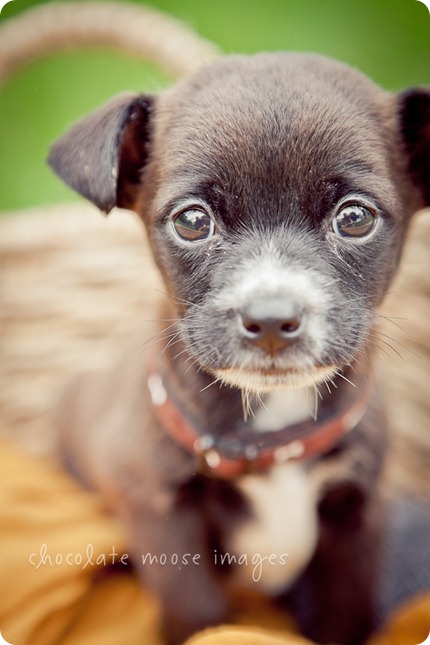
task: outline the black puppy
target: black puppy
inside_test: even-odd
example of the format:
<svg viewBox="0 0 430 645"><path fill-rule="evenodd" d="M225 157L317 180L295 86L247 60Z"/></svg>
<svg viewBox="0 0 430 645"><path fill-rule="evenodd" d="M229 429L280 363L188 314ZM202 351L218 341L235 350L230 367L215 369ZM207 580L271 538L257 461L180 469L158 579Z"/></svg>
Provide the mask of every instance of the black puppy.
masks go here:
<svg viewBox="0 0 430 645"><path fill-rule="evenodd" d="M67 183L107 213L115 206L136 210L145 222L153 254L169 294L159 320L170 319L154 361L136 352L111 374L86 377L71 391L62 409L62 452L81 479L100 491L129 527L131 548L145 584L153 588L162 601L168 638L177 643L196 630L228 619L228 592L231 584L255 584L289 604L305 635L323 643L360 644L374 627L380 512L378 488L385 443L384 421L371 367L375 313L395 273L412 213L430 202L430 90L413 90L396 96L381 90L355 70L318 56L280 53L230 57L214 63L159 96L121 95L80 122L52 147L50 165Z"/></svg>

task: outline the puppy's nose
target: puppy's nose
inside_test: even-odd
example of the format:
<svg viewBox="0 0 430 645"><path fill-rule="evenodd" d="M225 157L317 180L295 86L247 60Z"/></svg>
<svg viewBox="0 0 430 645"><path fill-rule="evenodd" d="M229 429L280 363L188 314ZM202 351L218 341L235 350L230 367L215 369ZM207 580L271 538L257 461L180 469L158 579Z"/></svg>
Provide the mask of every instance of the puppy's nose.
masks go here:
<svg viewBox="0 0 430 645"><path fill-rule="evenodd" d="M278 299L255 299L242 308L239 313L240 328L242 335L254 344L259 346L273 356L282 349L294 343L302 333L304 314L303 308L293 299L282 300Z"/></svg>

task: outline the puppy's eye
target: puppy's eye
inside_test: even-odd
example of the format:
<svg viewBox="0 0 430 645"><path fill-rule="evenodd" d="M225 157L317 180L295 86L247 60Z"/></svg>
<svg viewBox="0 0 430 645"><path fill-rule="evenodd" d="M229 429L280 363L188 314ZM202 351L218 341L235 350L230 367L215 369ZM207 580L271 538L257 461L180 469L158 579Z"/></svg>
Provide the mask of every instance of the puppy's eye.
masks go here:
<svg viewBox="0 0 430 645"><path fill-rule="evenodd" d="M181 212L175 216L172 223L175 233L182 239L190 242L208 239L213 235L215 227L212 219L205 211L195 208L191 208Z"/></svg>
<svg viewBox="0 0 430 645"><path fill-rule="evenodd" d="M350 204L344 206L337 212L332 221L332 226L335 233L343 237L358 238L367 236L374 228L377 218L376 214L366 207L360 204Z"/></svg>

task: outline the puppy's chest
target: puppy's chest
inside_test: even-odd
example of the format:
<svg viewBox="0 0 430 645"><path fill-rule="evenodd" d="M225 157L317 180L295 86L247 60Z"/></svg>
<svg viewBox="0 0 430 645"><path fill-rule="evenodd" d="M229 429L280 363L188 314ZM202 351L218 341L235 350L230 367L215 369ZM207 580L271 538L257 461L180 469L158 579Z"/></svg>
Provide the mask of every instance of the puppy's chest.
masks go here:
<svg viewBox="0 0 430 645"><path fill-rule="evenodd" d="M233 570L234 580L241 584L255 584L268 593L278 593L294 581L311 558L315 549L318 536L318 527L316 507L317 493L309 476L305 465L298 463L289 463L272 467L269 471L259 474L251 474L243 476L236 482L236 486L243 495L250 510L250 514L232 533L227 539L226 550L236 564ZM294 406L282 392L282 399L275 396L255 419L255 425L262 433L267 429L277 429L306 418L309 414L309 394L302 392L302 401L296 392Z"/></svg>
<svg viewBox="0 0 430 645"><path fill-rule="evenodd" d="M312 557L317 542L318 532L315 493L303 466L295 464L274 467L267 473L242 476L235 484L246 500L250 513L227 537L224 546L230 562L233 562L233 581L241 585L256 585L266 593L277 594L294 581Z"/></svg>

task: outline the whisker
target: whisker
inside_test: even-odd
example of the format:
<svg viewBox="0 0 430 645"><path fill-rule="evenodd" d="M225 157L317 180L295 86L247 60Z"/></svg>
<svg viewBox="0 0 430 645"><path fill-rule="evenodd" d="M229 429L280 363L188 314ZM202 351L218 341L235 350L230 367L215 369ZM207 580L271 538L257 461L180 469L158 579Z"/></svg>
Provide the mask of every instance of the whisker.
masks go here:
<svg viewBox="0 0 430 645"><path fill-rule="evenodd" d="M414 340L410 333L402 326L394 321L397 320L401 320L405 321L409 320L407 318L393 317L386 316L378 313L376 315L380 318L381 318L385 321L390 323L404 333L409 339Z"/></svg>
<svg viewBox="0 0 430 645"><path fill-rule="evenodd" d="M399 351L388 342L381 338L375 335L373 335L370 337L377 341L380 343L382 343L387 346L403 361L405 361L405 359ZM387 351L388 356L390 356L390 355Z"/></svg>
<svg viewBox="0 0 430 645"><path fill-rule="evenodd" d="M166 332L170 329L176 324L181 321L178 320L178 321L171 324L159 331L144 342L141 348L142 349L144 349L146 344L149 343ZM169 337L169 335L164 336L158 339L159 340L163 340L167 337ZM178 332L174 332L172 333L176 333Z"/></svg>
<svg viewBox="0 0 430 645"><path fill-rule="evenodd" d="M326 387L329 394L330 394L331 396L332 392L328 383L328 379L329 380L326 376L324 379L324 383Z"/></svg>
<svg viewBox="0 0 430 645"><path fill-rule="evenodd" d="M256 416L254 412L252 407L251 392L248 392L248 399L250 415L250 417L251 415L254 419Z"/></svg>
<svg viewBox="0 0 430 645"><path fill-rule="evenodd" d="M190 343L192 344L187 344L185 348L176 354L169 358L168 362L172 362L172 361L176 360L177 357L185 353L190 352L191 355L189 357L185 362L184 364L190 360L191 359L195 358L196 361L197 359L191 353L194 348L197 347L197 343ZM183 339L178 339L178 341L175 341L172 345L176 344L182 340Z"/></svg>
<svg viewBox="0 0 430 645"><path fill-rule="evenodd" d="M386 357L392 358L389 352L384 348L379 345L376 341L377 340L383 340L381 339L376 339L372 340L369 336L366 342L374 346L379 350L383 352L384 352L385 356L379 355L380 360L385 360Z"/></svg>
<svg viewBox="0 0 430 645"><path fill-rule="evenodd" d="M422 356L421 356L415 352L395 338L392 337L379 331L380 330L373 329L372 331L378 335L378 336L382 336L399 345L403 349L407 351L417 358L422 359Z"/></svg>
<svg viewBox="0 0 430 645"><path fill-rule="evenodd" d="M336 370L334 372L337 376L341 378L347 382L355 388L356 388L356 385L346 377L340 372Z"/></svg>
<svg viewBox="0 0 430 645"><path fill-rule="evenodd" d="M313 410L311 413L311 415L314 421L318 420L317 419L318 413L318 398L320 397L322 401L322 396L316 384L315 383L313 387L314 391L314 405Z"/></svg>
<svg viewBox="0 0 430 645"><path fill-rule="evenodd" d="M244 420L246 423L248 419L251 415L255 419L255 415L253 411L250 399L250 391L247 389L242 389L241 392L242 405L243 411Z"/></svg>
<svg viewBox="0 0 430 645"><path fill-rule="evenodd" d="M149 340L150 340L160 334L164 333L173 327L181 322L180 320L177 320L166 326L161 329L154 334Z"/></svg>
<svg viewBox="0 0 430 645"><path fill-rule="evenodd" d="M203 308L203 306L188 300L176 296L157 288L154 288L154 291L161 293L163 295L167 296L167 297L180 303L197 307Z"/></svg>
<svg viewBox="0 0 430 645"><path fill-rule="evenodd" d="M178 352L173 356L170 358L168 362L172 363L178 359L183 354L188 352L188 348L184 348L184 349L179 352ZM173 345L175 344L174 342Z"/></svg>
<svg viewBox="0 0 430 645"><path fill-rule="evenodd" d="M368 373L364 367L361 361L356 357L355 356L354 361L361 369L366 378L369 379L369 377ZM351 362L350 366L351 368L354 372L355 373L357 372L353 364ZM359 352L364 356L368 357L367 356L367 353L363 351Z"/></svg>
<svg viewBox="0 0 430 645"><path fill-rule="evenodd" d="M171 323L177 322L181 322L181 318L160 319L159 319L160 318L155 319L145 319L140 322L147 323L152 323L169 322L173 322Z"/></svg>
<svg viewBox="0 0 430 645"><path fill-rule="evenodd" d="M222 379L221 377L217 377L210 383L206 386L200 390L200 394L201 393L212 387L214 385L222 381Z"/></svg>
<svg viewBox="0 0 430 645"><path fill-rule="evenodd" d="M248 418L248 413L245 400L245 391L243 390L241 390L241 396L242 406L244 421L247 422Z"/></svg>
<svg viewBox="0 0 430 645"><path fill-rule="evenodd" d="M338 389L338 387L336 383L332 378L328 377L327 378L327 379L333 387L334 389Z"/></svg>
<svg viewBox="0 0 430 645"><path fill-rule="evenodd" d="M322 402L323 398L318 388L317 384L314 384L314 387L316 391L317 396Z"/></svg>
<svg viewBox="0 0 430 645"><path fill-rule="evenodd" d="M184 366L188 361L190 363L186 371L185 372L185 377L193 367L197 365L198 366L197 369L198 373L201 369L201 368L196 357L191 356L184 362Z"/></svg>
<svg viewBox="0 0 430 645"><path fill-rule="evenodd" d="M179 334L179 332L172 337L160 353L157 359L156 363L156 367L158 367L160 361L163 357L168 348L182 341L182 339L178 338ZM185 351L187 350L182 350Z"/></svg>
<svg viewBox="0 0 430 645"><path fill-rule="evenodd" d="M148 341L138 350L140 354L141 353L157 345L161 342L170 338L170 339L175 337L179 335L179 332L172 332L172 333L162 337L155 340L153 340L153 342L149 344L148 345L149 341Z"/></svg>
<svg viewBox="0 0 430 645"><path fill-rule="evenodd" d="M266 405L264 401L261 393L259 392L257 392L257 400L258 404L262 407L267 411L268 411L268 407Z"/></svg>

